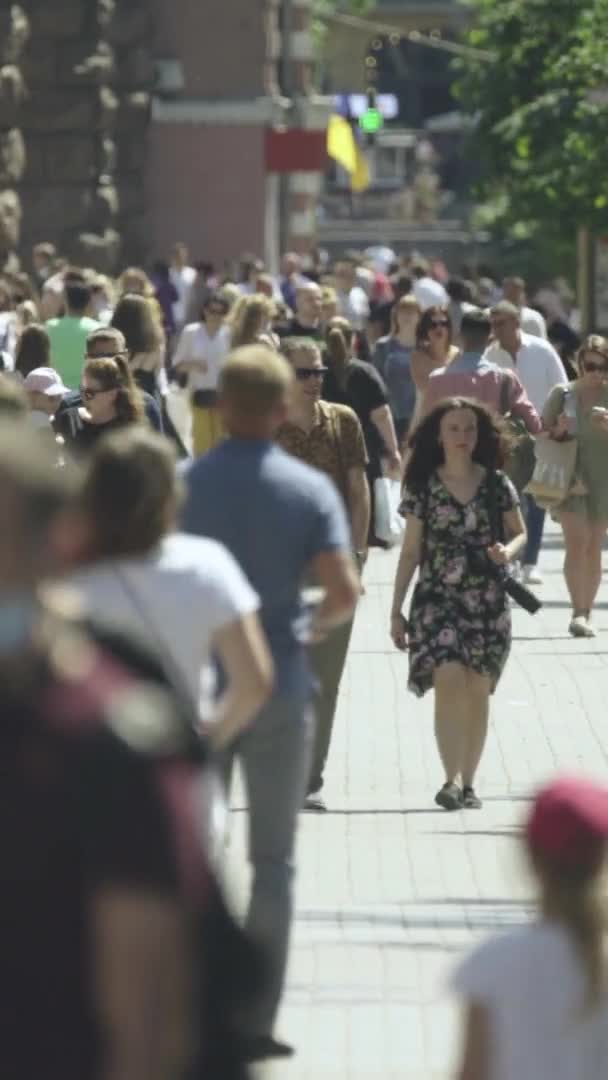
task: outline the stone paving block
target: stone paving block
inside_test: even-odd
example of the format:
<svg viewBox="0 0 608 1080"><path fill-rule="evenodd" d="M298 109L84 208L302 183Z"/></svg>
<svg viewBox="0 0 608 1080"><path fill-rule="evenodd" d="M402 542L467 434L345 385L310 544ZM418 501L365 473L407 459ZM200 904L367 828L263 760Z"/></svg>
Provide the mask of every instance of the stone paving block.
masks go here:
<svg viewBox="0 0 608 1080"><path fill-rule="evenodd" d="M450 973L459 958L488 934L520 924L532 915L532 885L520 846L521 829L533 790L558 769L579 769L605 779L608 773L608 605L601 603L596 622L602 634L595 640L575 641L567 634L569 609L561 572L562 554L557 530L551 525L541 563L546 583L538 593L549 602L537 617L515 610L513 652L492 704L491 729L478 783L485 805L480 813L446 814L433 806L434 795L441 781L441 769L434 743L431 694L421 701L406 692L407 660L392 649L387 630L396 552L372 554L366 573L366 593L359 606L339 706L325 789L329 812L322 816L302 815L298 858L297 907L288 987L277 1031L299 1047L295 1059L255 1071L261 1080L451 1080L458 1042L457 1012L447 990ZM229 870L241 911L245 886L243 814L237 814L229 854Z"/></svg>

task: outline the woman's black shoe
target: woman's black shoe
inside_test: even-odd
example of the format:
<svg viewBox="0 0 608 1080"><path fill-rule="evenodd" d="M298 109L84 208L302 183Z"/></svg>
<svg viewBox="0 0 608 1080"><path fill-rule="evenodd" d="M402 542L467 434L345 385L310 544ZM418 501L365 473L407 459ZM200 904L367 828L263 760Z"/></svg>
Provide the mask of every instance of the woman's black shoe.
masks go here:
<svg viewBox="0 0 608 1080"><path fill-rule="evenodd" d="M448 811L454 811L462 809L463 805L462 797L462 793L459 787L454 783L446 783L437 794L435 798L436 804Z"/></svg>
<svg viewBox="0 0 608 1080"><path fill-rule="evenodd" d="M462 793L463 807L469 809L482 809L482 802L476 794L474 790L471 786L465 786Z"/></svg>

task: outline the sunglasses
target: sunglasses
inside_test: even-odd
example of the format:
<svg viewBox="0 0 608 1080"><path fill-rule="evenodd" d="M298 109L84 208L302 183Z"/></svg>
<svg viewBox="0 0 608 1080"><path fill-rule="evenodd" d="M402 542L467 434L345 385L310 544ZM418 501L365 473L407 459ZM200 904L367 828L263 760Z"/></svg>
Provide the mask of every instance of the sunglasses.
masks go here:
<svg viewBox="0 0 608 1080"><path fill-rule="evenodd" d="M313 368L299 368L295 369L295 376L298 381L307 381L312 378L317 378L322 379L329 369L326 367L315 367Z"/></svg>
<svg viewBox="0 0 608 1080"><path fill-rule="evenodd" d="M448 329L450 324L448 320L432 320L429 325L433 329L445 328Z"/></svg>
<svg viewBox="0 0 608 1080"><path fill-rule="evenodd" d="M128 355L127 351L116 352L116 350L105 352L86 352L86 359L109 359L114 360L118 357L126 359Z"/></svg>
<svg viewBox="0 0 608 1080"><path fill-rule="evenodd" d="M585 372L590 373L597 373L608 374L608 366L591 361L584 364L584 368Z"/></svg>
<svg viewBox="0 0 608 1080"><path fill-rule="evenodd" d="M110 386L108 387L95 389L80 387L80 393L83 400L87 401L91 401L98 395L117 388L116 386Z"/></svg>

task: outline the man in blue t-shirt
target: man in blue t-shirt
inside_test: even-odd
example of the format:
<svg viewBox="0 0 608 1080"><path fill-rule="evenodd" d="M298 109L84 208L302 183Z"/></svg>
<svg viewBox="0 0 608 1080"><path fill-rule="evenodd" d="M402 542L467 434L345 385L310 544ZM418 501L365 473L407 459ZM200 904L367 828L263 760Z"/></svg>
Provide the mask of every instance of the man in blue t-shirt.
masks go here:
<svg viewBox="0 0 608 1080"><path fill-rule="evenodd" d="M261 618L275 663L275 693L234 748L243 768L248 792L250 821L250 859L254 873L247 928L268 948L272 977L269 993L260 998L249 1020L250 1060L289 1055L291 1048L273 1038L273 1027L284 982L292 908L293 853L297 816L305 795L312 741L312 676L305 646L352 616L359 589L345 514L334 486L327 477L289 456L271 441L285 417L292 372L282 357L261 345L239 349L224 363L220 384L220 403L228 439L190 465L185 473L188 494L181 523L186 531L220 540L237 559L262 601ZM300 592L304 580L315 580L325 593L313 616L308 617Z"/></svg>

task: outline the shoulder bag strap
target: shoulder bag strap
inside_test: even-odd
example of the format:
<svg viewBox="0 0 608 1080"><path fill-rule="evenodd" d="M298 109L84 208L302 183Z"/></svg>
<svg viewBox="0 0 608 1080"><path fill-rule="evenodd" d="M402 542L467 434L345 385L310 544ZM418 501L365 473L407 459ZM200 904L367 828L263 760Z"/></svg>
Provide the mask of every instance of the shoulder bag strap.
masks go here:
<svg viewBox="0 0 608 1080"><path fill-rule="evenodd" d="M115 566L115 573L121 585L140 621L146 637L154 640L158 653L158 657L172 686L183 700L189 703L190 710L194 709L194 715L198 717L199 711L198 703L193 700L192 695L181 669L173 653L172 644L158 629L157 620L142 597L141 590L137 588L129 578L127 572Z"/></svg>
<svg viewBox="0 0 608 1080"><path fill-rule="evenodd" d="M497 473L493 468L488 471L487 483L488 493L488 506L491 540L492 545L497 542L504 543L505 537L503 518L498 505L498 494Z"/></svg>
<svg viewBox="0 0 608 1080"><path fill-rule="evenodd" d="M428 554L428 519L429 497L429 485L427 482L421 495L422 507L422 538L421 545L420 568L426 563Z"/></svg>
<svg viewBox="0 0 608 1080"><path fill-rule="evenodd" d="M503 372L501 376L499 405L500 413L503 418L507 417L511 413L512 399L512 391L513 385L512 380L508 372Z"/></svg>

